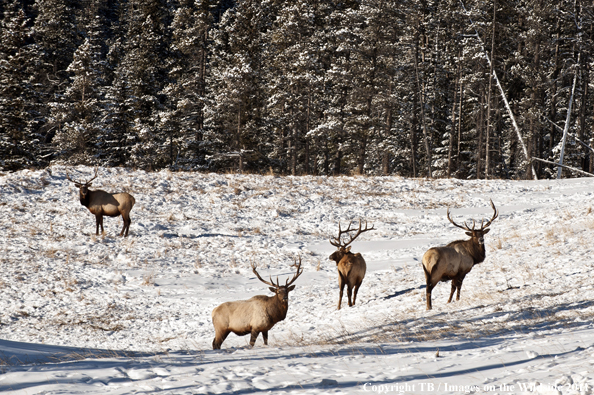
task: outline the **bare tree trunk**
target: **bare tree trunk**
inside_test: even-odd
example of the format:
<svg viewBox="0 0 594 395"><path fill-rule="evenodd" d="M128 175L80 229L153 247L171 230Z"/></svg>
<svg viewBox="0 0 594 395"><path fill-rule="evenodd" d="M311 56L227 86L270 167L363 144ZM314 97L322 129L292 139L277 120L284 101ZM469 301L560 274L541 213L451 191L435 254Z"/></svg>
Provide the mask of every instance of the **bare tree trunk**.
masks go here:
<svg viewBox="0 0 594 395"><path fill-rule="evenodd" d="M490 155L490 143L491 121L490 115L491 113L491 101L494 61L495 38L496 24L496 0L493 0L493 18L492 25L491 58L489 77L489 82L487 98L486 126L485 147L485 179L489 179L490 175L490 164L491 160Z"/></svg>
<svg viewBox="0 0 594 395"><path fill-rule="evenodd" d="M461 49L459 49L458 54L458 69L454 83L454 96L452 102L452 112L451 127L449 143L448 150L448 164L447 177L450 178L451 177L452 169L453 146L456 127L456 116L457 94L458 84L461 83L461 60L460 62L461 54Z"/></svg>
<svg viewBox="0 0 594 395"><path fill-rule="evenodd" d="M456 98L457 92L458 76L457 74L454 86L454 95L452 107L451 127L450 132L448 150L448 158L447 177L450 178L452 171L452 160L454 136L456 121L456 104L457 106Z"/></svg>
<svg viewBox="0 0 594 395"><path fill-rule="evenodd" d="M308 135L310 130L310 116L311 96L311 92L309 92L307 101L306 122L306 127L304 141L305 139L304 155L305 153L304 164L304 170L305 174L310 174L310 148L309 139Z"/></svg>
<svg viewBox="0 0 594 395"><path fill-rule="evenodd" d="M557 109L556 105L557 91L557 79L560 71L559 64L559 50L560 34L561 33L557 32L555 41L556 43L555 48L554 61L555 67L551 79L552 84L551 89L551 102L549 114L550 119L552 122L549 139L549 155L552 155L555 146L556 128L556 123ZM559 20L557 20L557 31L559 28Z"/></svg>
<svg viewBox="0 0 594 395"><path fill-rule="evenodd" d="M589 75L587 55L584 55L584 60L580 66L585 68L581 74L582 76L582 96L580 102L579 119L578 138L583 141L586 133L586 111L588 92L588 81L589 83L588 75ZM588 169L590 160L591 153L588 151L586 151L582 160L582 169Z"/></svg>
<svg viewBox="0 0 594 395"><path fill-rule="evenodd" d="M576 68L572 85L571 95L569 100L566 118L563 134L561 150L560 154L559 165L557 175L557 179L561 178L564 157L564 153L566 142L567 134L568 134L572 108L577 80L578 72ZM578 64L580 56L578 53Z"/></svg>
<svg viewBox="0 0 594 395"><path fill-rule="evenodd" d="M389 166L389 160L390 156L388 151L384 146L384 148L382 156L382 172L384 175L388 175L390 171ZM386 121L386 138L388 138L390 134L392 125L392 112L390 107L387 108ZM392 90L393 89L390 89L390 94Z"/></svg>
<svg viewBox="0 0 594 395"><path fill-rule="evenodd" d="M493 77L500 92L511 121L517 136L526 160L528 164L532 169L534 179L537 179L536 173L533 170L533 165L527 149L521 134L515 118L514 114L508 101L502 86L500 82L494 69L493 70ZM480 44L486 59L490 66L491 60L489 56L484 49L484 45L476 28L474 21L470 19L472 25L475 30L475 36ZM462 2L461 3L462 7L464 11L468 14L468 13Z"/></svg>
<svg viewBox="0 0 594 395"><path fill-rule="evenodd" d="M420 80L419 66L418 64L419 48L419 44L418 29L415 35L415 51L414 62L416 81L416 85L417 95L419 96L421 123L423 131L424 140L426 153L427 169L427 177L432 179L432 169L431 164L432 160L431 153L431 146L430 142L426 123L425 114L424 92L423 85Z"/></svg>
<svg viewBox="0 0 594 395"><path fill-rule="evenodd" d="M410 135L411 139L411 162L412 174L413 178L417 177L416 161L417 151L417 138L416 134L418 126L417 112L418 104L418 96L413 94L413 106L411 126L411 131Z"/></svg>
<svg viewBox="0 0 594 395"><path fill-rule="evenodd" d="M236 144L237 150L239 154L238 170L240 173L243 172L243 158L241 154L241 136L240 138L241 130L241 100L238 107L237 125Z"/></svg>
<svg viewBox="0 0 594 395"><path fill-rule="evenodd" d="M364 169L366 153L367 141L367 137L363 135L362 135L360 139L359 151L358 170L357 168L359 176L364 174Z"/></svg>
<svg viewBox="0 0 594 395"><path fill-rule="evenodd" d="M479 117L476 128L477 130L478 140L476 156L476 178L479 179L481 178L481 170L482 146L483 134L482 130L484 126L484 120L485 116L484 111L484 91L481 90L479 106L480 110L479 111Z"/></svg>
<svg viewBox="0 0 594 395"><path fill-rule="evenodd" d="M456 167L458 171L460 169L461 161L461 132L462 116L463 94L463 84L461 81L460 86L459 102L458 111L458 128L457 132L458 132L457 150L457 154Z"/></svg>

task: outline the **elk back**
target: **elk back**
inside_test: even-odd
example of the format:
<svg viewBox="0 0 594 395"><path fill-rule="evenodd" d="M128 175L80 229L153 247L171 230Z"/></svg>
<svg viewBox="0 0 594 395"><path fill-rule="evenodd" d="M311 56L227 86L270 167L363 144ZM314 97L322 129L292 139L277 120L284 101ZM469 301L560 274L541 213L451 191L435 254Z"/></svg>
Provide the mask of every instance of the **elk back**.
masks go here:
<svg viewBox="0 0 594 395"><path fill-rule="evenodd" d="M428 273L430 273L432 279L437 280L449 280L463 272L464 273L468 273L473 266L474 262L470 256L452 247L437 247L431 248L423 255L422 263Z"/></svg>
<svg viewBox="0 0 594 395"><path fill-rule="evenodd" d="M360 279L361 280L365 277L366 271L366 263L361 254L359 253L351 254L353 253L347 253L341 260L338 265L338 269L345 278L349 278L356 281ZM352 276L357 278L350 277Z"/></svg>
<svg viewBox="0 0 594 395"><path fill-rule="evenodd" d="M125 212L130 212L136 200L129 194L125 192L113 194L111 194L101 190L94 191L93 199L89 203L89 210L95 214L95 210L102 209L104 215L109 216L117 216Z"/></svg>

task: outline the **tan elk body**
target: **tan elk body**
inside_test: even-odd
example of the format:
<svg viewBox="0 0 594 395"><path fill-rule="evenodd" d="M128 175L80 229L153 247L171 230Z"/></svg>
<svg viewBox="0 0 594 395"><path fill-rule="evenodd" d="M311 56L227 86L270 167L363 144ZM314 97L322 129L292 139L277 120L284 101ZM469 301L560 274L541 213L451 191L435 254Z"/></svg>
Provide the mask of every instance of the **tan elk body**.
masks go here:
<svg viewBox="0 0 594 395"><path fill-rule="evenodd" d="M434 287L441 281L452 281L450 295L447 303L450 303L455 291L457 290L456 300L460 300L460 293L462 284L465 277L471 270L473 266L484 261L486 254L484 243L484 235L489 232L488 228L494 219L498 218L498 212L491 200L491 205L494 211L494 215L486 224L482 220L480 229L475 228L476 223L473 221L472 229L466 223L462 226L457 224L451 219L449 209L447 211L447 217L449 221L457 227L464 229L471 238L467 240L458 240L450 243L443 247L435 247L431 248L423 255L422 262L426 280L426 294L427 310L432 310L431 294Z"/></svg>
<svg viewBox="0 0 594 395"><path fill-rule="evenodd" d="M339 224L339 232L338 237L334 238L334 241L330 240L331 244L339 249L330 255L329 259L335 261L337 265L338 274L339 292L338 310L340 310L343 296L344 287L347 287L348 306L351 307L355 305L357 294L366 273L366 263L360 253L352 253L350 245L361 233L371 230L375 228L368 228L366 223L365 229L361 229L361 220L358 229L350 229L351 222L347 230L342 231ZM357 231L356 235L351 237L347 243L341 242L341 237L343 233L353 232L351 231Z"/></svg>
<svg viewBox="0 0 594 395"><path fill-rule="evenodd" d="M300 258L299 263L295 265L298 270L291 280L287 280L285 285L280 285L277 277L277 284L263 280L257 272L255 265L251 267L259 280L270 286L270 290L276 294L272 296L258 295L246 300L226 302L215 308L212 312L212 319L215 332L215 337L213 341L213 349L220 349L223 342L231 332L241 337L251 333L250 346L253 347L259 334L262 333L264 344L268 345L268 332L276 323L285 319L288 309L288 293L296 288L292 284L302 273Z"/></svg>
<svg viewBox="0 0 594 395"><path fill-rule="evenodd" d="M131 223L130 212L135 203L134 197L126 192L112 194L101 190L90 190L91 183L97 176L98 170L96 167L94 177L83 183L72 180L66 172L67 179L75 184L79 189L79 193L80 203L88 209L96 217L96 235L99 235L99 226L104 233L103 220L103 216L116 217L121 215L124 223L120 236L128 236L129 228Z"/></svg>

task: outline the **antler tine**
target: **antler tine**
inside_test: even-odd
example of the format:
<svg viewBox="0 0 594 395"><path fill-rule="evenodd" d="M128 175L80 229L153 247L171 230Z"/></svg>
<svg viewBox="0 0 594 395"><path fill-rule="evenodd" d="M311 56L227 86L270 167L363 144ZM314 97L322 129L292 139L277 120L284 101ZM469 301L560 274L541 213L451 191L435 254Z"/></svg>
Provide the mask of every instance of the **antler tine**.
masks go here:
<svg viewBox="0 0 594 395"><path fill-rule="evenodd" d="M359 227L355 236L350 236L350 241L343 246L345 247L352 243L361 233L372 230L376 230L375 229L373 224L371 228L368 228L367 220L366 222L365 229L361 229L362 223L361 218L359 221ZM349 231L353 231L356 229L353 229Z"/></svg>
<svg viewBox="0 0 594 395"><path fill-rule="evenodd" d="M276 287L276 286L272 281L271 276L270 279L271 281L269 282L263 279L262 278L259 274L256 269L256 266L252 261L251 265L254 273L260 281L266 284L271 286Z"/></svg>
<svg viewBox="0 0 594 395"><path fill-rule="evenodd" d="M98 175L98 166L95 166L95 174L90 180L86 181L86 185L90 184L92 180L93 181Z"/></svg>
<svg viewBox="0 0 594 395"><path fill-rule="evenodd" d="M347 233L354 230L355 229L351 229L352 222L353 221L349 222L349 225L347 229L343 231L341 228L341 224L339 220L339 230L338 237L333 237L334 241L330 240L330 243L334 246L338 248L344 248L350 243L344 244L342 243L341 238L342 234Z"/></svg>
<svg viewBox="0 0 594 395"><path fill-rule="evenodd" d="M447 213L447 219L455 226L460 228L464 230L471 231L468 226L466 222L465 221L464 226L458 224L454 222L452 218L450 216L450 209L448 206Z"/></svg>
<svg viewBox="0 0 594 395"><path fill-rule="evenodd" d="M481 222L481 230L483 230L490 226L493 221L494 220L498 217L499 213L494 204L491 198L490 200L490 204L494 211L493 217L484 225Z"/></svg>
<svg viewBox="0 0 594 395"><path fill-rule="evenodd" d="M332 237L337 241L332 241L332 239L329 239L330 244L338 248L341 246L340 239L341 233L341 229L340 220L339 223L339 231L338 238Z"/></svg>
<svg viewBox="0 0 594 395"><path fill-rule="evenodd" d="M303 272L303 269L301 269L301 258L299 255L299 262L298 264L296 259L295 262L295 263L297 270L295 274L291 280L289 282L288 278L285 286L287 287L291 285Z"/></svg>
<svg viewBox="0 0 594 395"><path fill-rule="evenodd" d="M68 173L68 171L66 171L66 178L70 181L76 184L80 184L78 182L73 180L74 179L71 179Z"/></svg>
<svg viewBox="0 0 594 395"><path fill-rule="evenodd" d="M68 171L66 171L66 178L70 181L74 183L75 183L75 185L79 186L84 185L84 184L78 181L74 180L69 176Z"/></svg>

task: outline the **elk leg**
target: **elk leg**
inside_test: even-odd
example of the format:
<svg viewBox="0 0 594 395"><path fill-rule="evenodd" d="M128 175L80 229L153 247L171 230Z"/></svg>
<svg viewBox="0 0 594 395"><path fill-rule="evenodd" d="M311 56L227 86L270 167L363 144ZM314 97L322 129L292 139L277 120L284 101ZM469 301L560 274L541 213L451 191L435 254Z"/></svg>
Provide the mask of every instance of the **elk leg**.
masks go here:
<svg viewBox="0 0 594 395"><path fill-rule="evenodd" d="M348 284L347 285L347 289L348 303L349 307L351 307L355 304L353 303L352 302L352 288L353 288L350 283Z"/></svg>
<svg viewBox="0 0 594 395"><path fill-rule="evenodd" d="M127 236L128 234L127 228L128 224L128 221L124 215L122 214L123 223L123 227L120 233L120 236Z"/></svg>
<svg viewBox="0 0 594 395"><path fill-rule="evenodd" d="M213 350L216 349L220 349L222 344L230 332L226 331L228 332L218 333L217 332L213 341Z"/></svg>
<svg viewBox="0 0 594 395"><path fill-rule="evenodd" d="M126 238L128 235L129 228L131 224L131 219L128 215L127 222L125 236Z"/></svg>
<svg viewBox="0 0 594 395"><path fill-rule="evenodd" d="M259 332L254 330L252 330L251 334L250 343L250 347L253 347L259 334Z"/></svg>
<svg viewBox="0 0 594 395"><path fill-rule="evenodd" d="M262 335L263 339L265 345L268 345L268 331L262 331Z"/></svg>
<svg viewBox="0 0 594 395"><path fill-rule="evenodd" d="M357 294L359 289L362 282L362 280L355 285L354 289L353 302L353 306L355 305L356 301Z"/></svg>
<svg viewBox="0 0 594 395"><path fill-rule="evenodd" d="M340 272L339 273L339 289L340 287L338 306L338 310L340 310L341 306L341 301L343 296L343 292L345 284L345 280Z"/></svg>
<svg viewBox="0 0 594 395"><path fill-rule="evenodd" d="M452 279L451 282L451 292L448 300L447 303L450 303L451 301L458 284L457 281L457 279Z"/></svg>
<svg viewBox="0 0 594 395"><path fill-rule="evenodd" d="M431 280L431 276L430 274L425 267L424 265L423 267L424 272L426 279L426 300L427 306L426 310L430 310L432 309L431 300L431 294L433 287Z"/></svg>
<svg viewBox="0 0 594 395"><path fill-rule="evenodd" d="M131 223L131 220L129 215L126 216L125 217L123 213L122 216L124 224L121 232L120 235L121 236L127 237L128 235L129 228Z"/></svg>
<svg viewBox="0 0 594 395"><path fill-rule="evenodd" d="M429 281L427 282L426 291L426 298L427 306L426 310L430 310L432 309L431 296L432 289L434 288L433 284Z"/></svg>
<svg viewBox="0 0 594 395"><path fill-rule="evenodd" d="M99 234L99 230L100 224L102 227L101 221L102 223L102 217L98 215L96 215L96 233L97 237Z"/></svg>
<svg viewBox="0 0 594 395"><path fill-rule="evenodd" d="M463 281L464 277L461 277L458 283L457 288L457 296L456 300L459 301L460 299L460 294Z"/></svg>

